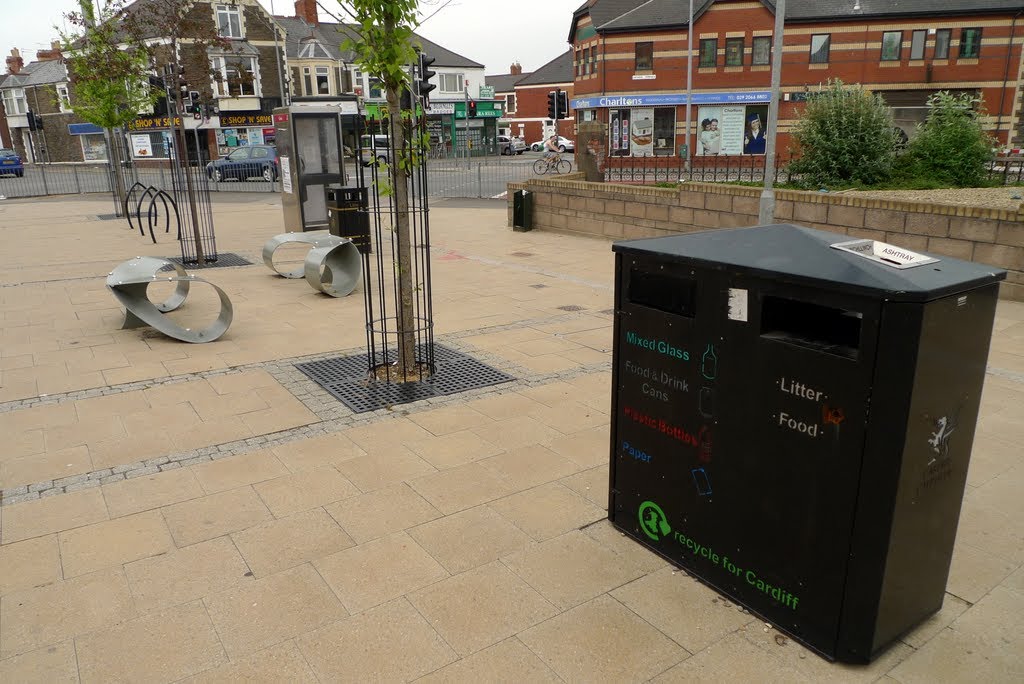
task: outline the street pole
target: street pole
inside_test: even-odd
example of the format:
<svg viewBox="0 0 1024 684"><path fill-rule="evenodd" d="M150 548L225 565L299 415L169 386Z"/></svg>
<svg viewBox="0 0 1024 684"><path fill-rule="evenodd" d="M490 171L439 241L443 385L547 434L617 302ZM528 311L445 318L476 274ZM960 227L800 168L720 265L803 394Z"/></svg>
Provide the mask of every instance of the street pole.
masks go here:
<svg viewBox="0 0 1024 684"><path fill-rule="evenodd" d="M691 164L692 147L690 143L691 139L692 81L693 32L693 0L689 0L689 12L687 34L688 38L687 77L686 115L685 134L686 145L685 168L689 175Z"/></svg>
<svg viewBox="0 0 1024 684"><path fill-rule="evenodd" d="M771 79L771 98L769 104L768 122L764 171L764 186L759 205L759 224L764 225L774 223L775 198L774 187L774 180L776 165L776 141L777 137L779 104L781 97L781 74L784 42L785 0L776 0Z"/></svg>
<svg viewBox="0 0 1024 684"><path fill-rule="evenodd" d="M465 118L464 127L464 148L466 156L467 170L471 169L469 142L469 106L468 87L464 87L465 109L464 114Z"/></svg>

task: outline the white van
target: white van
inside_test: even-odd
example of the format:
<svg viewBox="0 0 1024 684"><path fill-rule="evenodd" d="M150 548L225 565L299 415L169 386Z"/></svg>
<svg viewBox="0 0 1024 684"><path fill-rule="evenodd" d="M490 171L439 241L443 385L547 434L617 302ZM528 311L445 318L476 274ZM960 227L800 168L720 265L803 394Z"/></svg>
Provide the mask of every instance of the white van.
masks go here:
<svg viewBox="0 0 1024 684"><path fill-rule="evenodd" d="M370 166L375 160L387 162L390 155L390 143L387 135L377 134L373 135L363 135L360 142L361 148L361 161L364 166Z"/></svg>

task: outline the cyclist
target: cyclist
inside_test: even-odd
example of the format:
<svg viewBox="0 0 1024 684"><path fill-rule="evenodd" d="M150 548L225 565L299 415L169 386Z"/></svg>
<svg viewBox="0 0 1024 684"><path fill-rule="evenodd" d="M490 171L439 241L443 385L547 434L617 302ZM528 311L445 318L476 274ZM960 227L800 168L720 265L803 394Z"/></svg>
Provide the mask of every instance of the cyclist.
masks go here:
<svg viewBox="0 0 1024 684"><path fill-rule="evenodd" d="M549 168L560 160L560 154L557 134L552 134L546 141L544 147L544 153L543 157L547 162Z"/></svg>

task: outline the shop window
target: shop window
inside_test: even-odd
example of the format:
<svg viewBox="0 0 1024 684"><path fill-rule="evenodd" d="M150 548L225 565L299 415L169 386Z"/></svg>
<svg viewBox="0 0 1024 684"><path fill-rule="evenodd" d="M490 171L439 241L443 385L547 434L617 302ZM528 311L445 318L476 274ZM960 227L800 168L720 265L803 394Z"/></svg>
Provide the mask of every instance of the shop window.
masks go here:
<svg viewBox="0 0 1024 684"><path fill-rule="evenodd" d="M810 63L815 64L828 64L830 55L830 34L816 34L811 36L810 51Z"/></svg>
<svg viewBox="0 0 1024 684"><path fill-rule="evenodd" d="M768 65L770 61L772 45L772 38L767 36L753 38L752 55L752 65Z"/></svg>
<svg viewBox="0 0 1024 684"><path fill-rule="evenodd" d="M462 93L464 89L464 74L460 73L439 73L440 91L450 93Z"/></svg>
<svg viewBox="0 0 1024 684"><path fill-rule="evenodd" d="M654 153L659 156L670 155L674 154L676 115L676 107L654 108L654 134L653 139L654 149Z"/></svg>
<svg viewBox="0 0 1024 684"><path fill-rule="evenodd" d="M701 39L699 53L699 66L704 68L717 66L717 39Z"/></svg>
<svg viewBox="0 0 1024 684"><path fill-rule="evenodd" d="M742 66L745 43L745 38L726 38L725 62L726 66Z"/></svg>
<svg viewBox="0 0 1024 684"><path fill-rule="evenodd" d="M653 46L653 42L639 42L635 44L635 71L648 71L653 70L653 59L654 53Z"/></svg>
<svg viewBox="0 0 1024 684"><path fill-rule="evenodd" d="M61 112L66 113L71 112L72 110L70 99L69 89L67 85L57 85L56 88L58 103Z"/></svg>
<svg viewBox="0 0 1024 684"><path fill-rule="evenodd" d="M902 31L887 31L883 32L881 46L881 53L880 57L881 61L898 61L901 59L902 47Z"/></svg>
<svg viewBox="0 0 1024 684"><path fill-rule="evenodd" d="M107 161L107 149L103 134L86 134L79 136L82 147L84 161Z"/></svg>
<svg viewBox="0 0 1024 684"><path fill-rule="evenodd" d="M935 35L935 42L934 59L948 59L951 40L952 29L937 29Z"/></svg>
<svg viewBox="0 0 1024 684"><path fill-rule="evenodd" d="M925 46L927 33L927 30L914 30L912 34L910 53L910 60L920 60L924 59Z"/></svg>
<svg viewBox="0 0 1024 684"><path fill-rule="evenodd" d="M228 38L232 38L239 39L243 38L241 24L241 8L235 5L217 4L216 9L219 35Z"/></svg>
<svg viewBox="0 0 1024 684"><path fill-rule="evenodd" d="M982 32L982 28L963 28L961 32L959 55L959 59L973 59L979 57Z"/></svg>

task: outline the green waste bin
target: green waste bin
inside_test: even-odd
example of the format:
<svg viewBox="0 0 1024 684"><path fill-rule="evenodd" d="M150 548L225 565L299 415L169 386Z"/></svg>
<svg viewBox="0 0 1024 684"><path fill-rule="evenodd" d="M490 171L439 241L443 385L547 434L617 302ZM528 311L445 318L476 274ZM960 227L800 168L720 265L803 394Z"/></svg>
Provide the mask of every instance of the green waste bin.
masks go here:
<svg viewBox="0 0 1024 684"><path fill-rule="evenodd" d="M527 190L515 190L513 196L513 229L520 232L532 230L533 199L532 194Z"/></svg>

